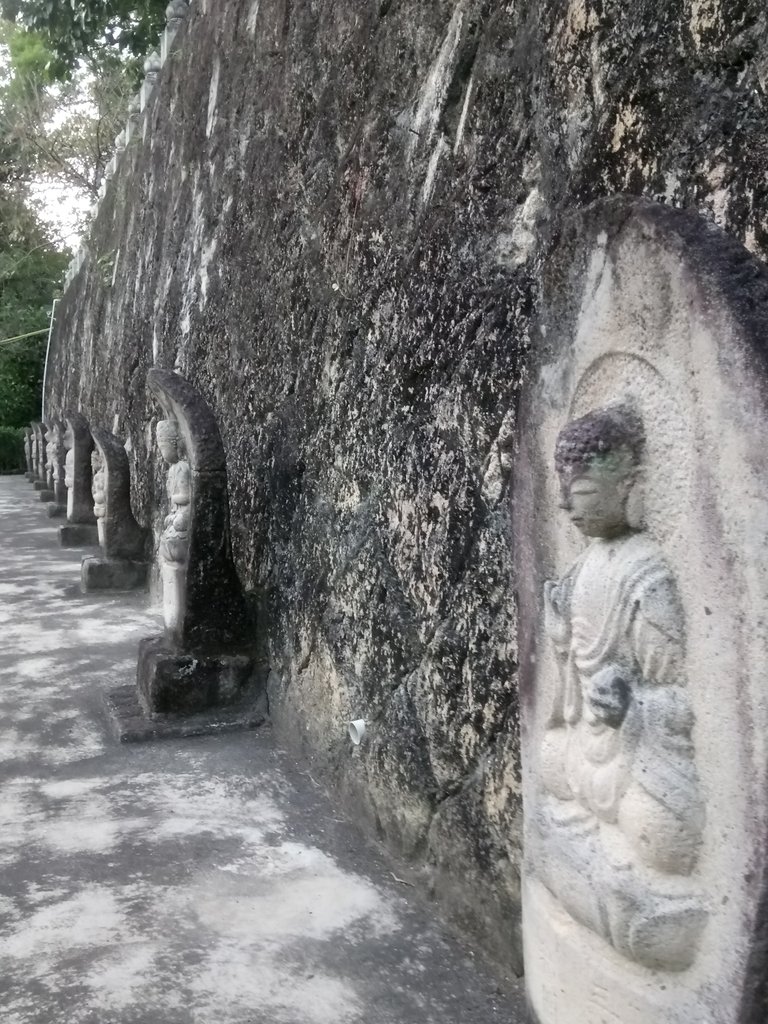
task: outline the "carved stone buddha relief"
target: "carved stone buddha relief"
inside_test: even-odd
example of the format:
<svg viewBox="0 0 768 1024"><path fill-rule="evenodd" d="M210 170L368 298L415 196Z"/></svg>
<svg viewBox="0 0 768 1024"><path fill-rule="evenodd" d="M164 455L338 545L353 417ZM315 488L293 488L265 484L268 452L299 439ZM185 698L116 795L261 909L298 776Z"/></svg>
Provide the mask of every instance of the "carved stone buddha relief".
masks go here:
<svg viewBox="0 0 768 1024"><path fill-rule="evenodd" d="M514 513L521 611L520 659L525 823L523 914L527 990L539 1024L690 1024L759 1024L764 1008L760 936L766 925L768 758L759 737L768 731L764 667L768 654L768 567L755 546L768 528L765 380L758 327L745 313L768 301L768 275L754 275L755 296L728 291L747 255L701 221L644 202L620 199L591 207L566 234L547 274L539 359L522 406Z"/></svg>

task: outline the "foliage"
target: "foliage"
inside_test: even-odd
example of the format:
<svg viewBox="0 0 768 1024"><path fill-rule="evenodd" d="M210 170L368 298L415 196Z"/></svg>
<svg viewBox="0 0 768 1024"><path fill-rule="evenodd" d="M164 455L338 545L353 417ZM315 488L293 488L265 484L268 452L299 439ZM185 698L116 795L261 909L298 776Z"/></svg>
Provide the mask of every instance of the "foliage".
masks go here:
<svg viewBox="0 0 768 1024"><path fill-rule="evenodd" d="M45 333L8 342L6 339L47 328L52 295L64 272L68 256L66 252L57 251L39 220L20 194L13 191L0 183L0 424L20 428L39 413L42 377L46 340Z"/></svg>
<svg viewBox="0 0 768 1024"><path fill-rule="evenodd" d="M81 65L83 58L92 64L107 59L123 61L130 56L144 58L156 43L164 24L167 0L0 0L0 13L10 21L19 21L40 35L50 52L48 71L53 78L64 81L71 78Z"/></svg>
<svg viewBox="0 0 768 1024"><path fill-rule="evenodd" d="M24 437L23 432L17 428L5 427L0 427L0 473L14 473L22 471L25 467L24 446Z"/></svg>
<svg viewBox="0 0 768 1024"><path fill-rule="evenodd" d="M14 167L18 179L46 184L54 183L82 196L96 197L105 167L113 152L115 136L124 128L128 104L136 84L129 68L114 58L102 57L96 70L83 64L64 82L54 82L51 71L52 53L42 35L0 21L0 42L6 46L8 74L5 84L0 87L0 138L14 150L3 162Z"/></svg>

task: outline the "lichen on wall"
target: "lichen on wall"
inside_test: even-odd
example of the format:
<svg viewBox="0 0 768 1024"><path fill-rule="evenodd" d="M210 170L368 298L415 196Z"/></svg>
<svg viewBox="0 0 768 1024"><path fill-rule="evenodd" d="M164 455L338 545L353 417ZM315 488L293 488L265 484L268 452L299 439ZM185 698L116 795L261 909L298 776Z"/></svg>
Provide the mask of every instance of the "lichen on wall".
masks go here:
<svg viewBox="0 0 768 1024"><path fill-rule="evenodd" d="M271 716L287 742L298 744L383 841L423 872L447 912L508 965L518 968L520 807L516 678L516 590L509 528L516 405L535 331L540 270L568 212L602 195L625 191L700 210L765 259L768 254L768 94L765 9L755 0L722 5L711 0L496 0L211 1L193 4L147 113L144 134L126 150L88 241L90 257L60 303L49 371L49 407L79 406L93 422L112 426L129 442L138 520L157 527L165 497L151 438L152 409L143 386L148 366L175 367L194 381L215 410L228 454L235 553L240 574L261 608L259 640L270 666ZM353 750L344 723L359 716L370 722L365 744Z"/></svg>

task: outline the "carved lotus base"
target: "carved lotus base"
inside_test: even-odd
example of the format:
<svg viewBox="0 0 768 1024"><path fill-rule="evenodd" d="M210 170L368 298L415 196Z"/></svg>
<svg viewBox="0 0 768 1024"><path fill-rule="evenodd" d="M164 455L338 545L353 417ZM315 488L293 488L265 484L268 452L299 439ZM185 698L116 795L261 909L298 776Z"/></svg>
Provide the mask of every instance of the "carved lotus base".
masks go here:
<svg viewBox="0 0 768 1024"><path fill-rule="evenodd" d="M86 546L96 546L98 543L97 529L95 525L70 523L59 526L59 538L60 546L64 548Z"/></svg>
<svg viewBox="0 0 768 1024"><path fill-rule="evenodd" d="M150 716L171 713L193 714L210 708L231 705L245 699L256 687L256 662L249 654L205 654L185 652L173 647L164 636L145 638L140 642L137 675L138 697L144 712Z"/></svg>
<svg viewBox="0 0 768 1024"><path fill-rule="evenodd" d="M125 591L145 588L147 581L148 567L145 562L101 558L94 556L85 556L81 563L81 589L86 593L102 590Z"/></svg>

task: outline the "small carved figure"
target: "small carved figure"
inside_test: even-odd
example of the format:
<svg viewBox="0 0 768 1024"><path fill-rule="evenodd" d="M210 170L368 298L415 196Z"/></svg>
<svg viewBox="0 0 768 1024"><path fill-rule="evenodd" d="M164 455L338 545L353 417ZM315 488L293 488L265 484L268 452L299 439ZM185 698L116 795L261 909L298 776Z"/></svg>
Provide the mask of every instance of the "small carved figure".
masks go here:
<svg viewBox="0 0 768 1024"><path fill-rule="evenodd" d="M191 495L190 468L184 453L183 444L177 422L171 418L158 421L156 431L157 443L164 461L168 467L167 488L171 511L165 518L159 549L163 587L163 603L166 628L173 630L177 628L183 611L185 599L184 579L189 540L190 505Z"/></svg>
<svg viewBox="0 0 768 1024"><path fill-rule="evenodd" d="M105 539L106 491L106 479L104 459L98 447L94 447L91 457L92 475L92 481L93 511L97 521L99 543L103 548Z"/></svg>
<svg viewBox="0 0 768 1024"><path fill-rule="evenodd" d="M65 469L64 482L68 492L71 491L74 486L74 449L68 448L65 460Z"/></svg>
<svg viewBox="0 0 768 1024"><path fill-rule="evenodd" d="M34 480L33 461L34 436L31 428L24 428L25 437L24 448L25 449L26 475L27 479L31 482Z"/></svg>
<svg viewBox="0 0 768 1024"><path fill-rule="evenodd" d="M56 476L59 445L55 421L51 420L46 426L46 432L45 436L46 444L46 480L49 490L53 490Z"/></svg>
<svg viewBox="0 0 768 1024"><path fill-rule="evenodd" d="M562 579L544 584L545 632L554 649L558 670L554 702L540 750L540 773L545 795L535 821L543 840L535 872L576 919L605 938L622 954L648 966L680 971L692 963L705 917L703 903L689 878L698 858L704 820L692 736L694 719L685 688L685 623L675 578L656 541L628 524L627 504L640 472L644 438L642 421L630 406L615 404L570 422L558 436L555 457L564 510L591 543Z"/></svg>

